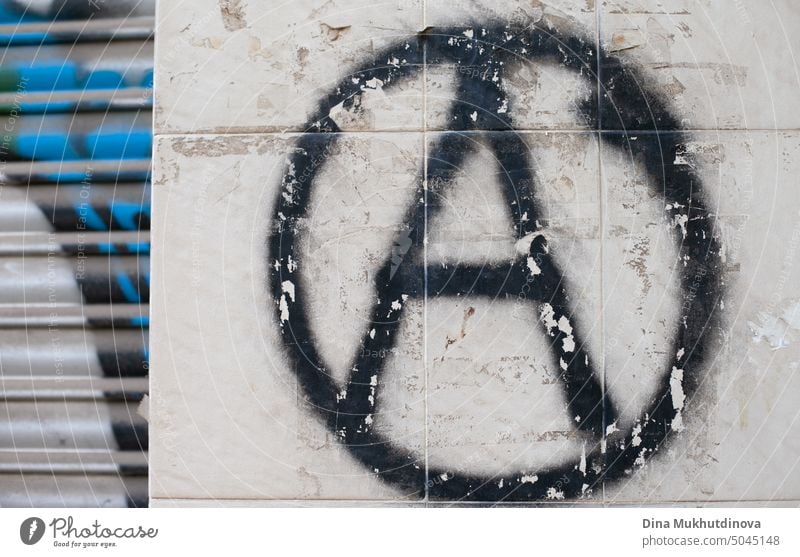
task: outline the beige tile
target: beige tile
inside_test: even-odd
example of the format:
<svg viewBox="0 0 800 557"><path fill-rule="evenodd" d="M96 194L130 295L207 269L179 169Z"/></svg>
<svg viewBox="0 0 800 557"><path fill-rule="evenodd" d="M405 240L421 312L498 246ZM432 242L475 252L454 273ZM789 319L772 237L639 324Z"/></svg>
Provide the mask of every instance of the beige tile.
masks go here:
<svg viewBox="0 0 800 557"><path fill-rule="evenodd" d="M264 246L277 218L275 205L296 137L226 136L160 137L157 143L155 200L158 216L153 238L159 249L154 257L153 325L159 332L152 344L153 375L151 417L152 496L165 498L362 499L391 499L414 494L387 486L372 469L355 460L312 407L287 356L291 337L280 335L278 302L272 297L267 276L274 262ZM371 302L370 277L386 256L403 203L418 184L422 144L420 135L344 135L328 152L332 164L322 164L305 216L296 224L299 241L296 259L307 273L297 282L296 296L306 294L313 308L308 318L332 381L344 388L345 369L367 330L362 309ZM422 453L424 434L419 372L407 364L416 356L411 349L394 355L404 362L380 376L386 392L402 391L400 411L382 390L379 394L374 427L398 437Z"/></svg>
<svg viewBox="0 0 800 557"><path fill-rule="evenodd" d="M422 9L393 0L378 2L355 2L308 0L279 3L242 2L222 4L214 0L182 1L160 5L158 20L157 86L155 124L156 133L305 130L325 99L339 87L358 85L364 92L354 105L341 104L342 98L331 108L331 115L341 128L355 130L420 129L422 125L422 98L421 75L386 83L385 72L360 75L361 71L417 64L421 60L413 36L422 29ZM391 45L392 56L383 55Z"/></svg>
<svg viewBox="0 0 800 557"><path fill-rule="evenodd" d="M667 440L650 459L630 466L635 473L605 485L607 502L694 501L698 502L796 500L800 486L793 478L800 459L800 447L796 443L799 415L790 393L798 387L797 314L800 310L796 256L800 235L797 223L798 194L786 185L796 173L800 136L794 133L732 132L698 133L679 139L678 153L665 152L663 160L694 172L692 188L707 206L719 257L686 250L693 262L706 260L708 271L719 275L722 297L713 309L719 317L708 332L703 365L685 369L682 386L681 431ZM684 260L677 251L682 238L680 221L675 219L674 210L664 210L664 198L643 188L644 167L641 160L605 150L603 168L608 218L604 258L607 386L613 397L634 409L650 405L660 394L659 377L673 373L675 344L669 343L682 319L706 319L712 315L691 315L685 299L697 281L680 282ZM632 444L634 438L625 433L636 416L632 412L608 442ZM673 142L661 134L662 146ZM692 223L686 223L691 243ZM691 347L681 346L691 359ZM702 287L692 294L702 296Z"/></svg>
<svg viewBox="0 0 800 557"><path fill-rule="evenodd" d="M469 113L476 109L484 129L507 129L506 117L511 119L515 129L586 129L595 127L594 113L583 114L583 103L593 102L597 95L596 70L596 22L594 1L578 2L571 1L482 3L447 0L426 1L426 24L432 37L427 46L426 125L428 129L439 130L469 125L452 120L453 105L470 105L470 100L464 98L464 90L479 82L493 80L500 83L508 102L498 108L499 116L486 106L464 106ZM564 60L573 56L578 67L572 67ZM491 52L504 56L503 65L496 56L488 57Z"/></svg>
<svg viewBox="0 0 800 557"><path fill-rule="evenodd" d="M656 0L605 0L599 3L601 47L628 67L638 68L638 80L608 79L617 66L609 61L602 70L608 91L604 91L603 129L669 129L660 113L631 112L631 100L655 99L660 95L676 108L678 122L684 129L795 129L800 123L797 97L794 93L800 81L795 54L800 50L800 40L793 31L800 22L800 8L791 0L779 0L765 4L756 0L737 0L733 2L717 2L706 0L679 0L667 3Z"/></svg>
<svg viewBox="0 0 800 557"><path fill-rule="evenodd" d="M533 478L560 466L569 471L580 466L581 455L600 440L577 430L576 416L570 414L555 344L561 342L539 322L545 306L556 301L536 298L525 289L516 289L500 269L514 262L524 262L529 253L514 226L515 207L532 198L537 213L523 217L546 238L552 257L561 272L568 294L568 321L580 346L595 364L602 381L600 317L600 215L597 142L594 134L556 133L524 133L514 145L501 143L498 152L492 141L505 141L506 133L469 134L472 151L446 183L436 179L432 160L452 161L458 153L442 147L444 134L430 134L428 185L435 199L430 202L427 258L429 299L426 310L426 360L428 364L428 438L431 491L450 490L451 497L485 500L494 496L459 492L452 478L481 478L488 484L497 485L502 497L513 502L525 492L512 488L538 481ZM457 283L467 268L476 271L478 285L458 295L450 291L438 296L434 284ZM552 484L552 498L563 497L564 486ZM516 176L516 191L509 188L506 176ZM530 171L534 183L527 183L520 170Z"/></svg>

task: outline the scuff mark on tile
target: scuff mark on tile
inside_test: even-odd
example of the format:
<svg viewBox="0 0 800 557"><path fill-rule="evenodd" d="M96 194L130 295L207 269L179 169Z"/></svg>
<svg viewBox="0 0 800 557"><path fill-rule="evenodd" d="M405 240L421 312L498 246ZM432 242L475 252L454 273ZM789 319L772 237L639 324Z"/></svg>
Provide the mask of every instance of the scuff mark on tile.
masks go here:
<svg viewBox="0 0 800 557"><path fill-rule="evenodd" d="M757 313L757 323L752 321L748 321L748 326L753 334L753 341L758 343L765 341L775 350L786 348L791 344L790 340L794 340L792 331L800 331L800 301L794 300L787 305L779 315L773 315L765 311Z"/></svg>
<svg viewBox="0 0 800 557"><path fill-rule="evenodd" d="M641 46L646 43L646 39L640 31L628 31L624 32L615 32L612 37L611 44L608 48L608 52L618 52L633 49Z"/></svg>
<svg viewBox="0 0 800 557"><path fill-rule="evenodd" d="M257 37L250 37L248 41L248 57L254 61L260 57L261 58L268 59L270 56L269 50L262 48L261 40Z"/></svg>
<svg viewBox="0 0 800 557"><path fill-rule="evenodd" d="M748 75L748 67L726 63L701 63L683 62L667 63L661 62L652 65L651 69L661 69L668 70L681 69L708 70L712 72L712 77L715 83L722 85L729 85L746 86Z"/></svg>
<svg viewBox="0 0 800 557"><path fill-rule="evenodd" d="M344 34L351 29L351 25L339 26L332 26L325 23L320 23L320 27L322 32L328 41L333 42L337 41Z"/></svg>
<svg viewBox="0 0 800 557"><path fill-rule="evenodd" d="M219 0L219 7L225 29L231 32L239 30L247 27L242 0Z"/></svg>
<svg viewBox="0 0 800 557"><path fill-rule="evenodd" d="M460 330L458 334L455 338L448 336L446 337L445 350L451 345L462 339L466 336L466 326L469 319L471 317L475 314L475 308L471 306L465 310Z"/></svg>

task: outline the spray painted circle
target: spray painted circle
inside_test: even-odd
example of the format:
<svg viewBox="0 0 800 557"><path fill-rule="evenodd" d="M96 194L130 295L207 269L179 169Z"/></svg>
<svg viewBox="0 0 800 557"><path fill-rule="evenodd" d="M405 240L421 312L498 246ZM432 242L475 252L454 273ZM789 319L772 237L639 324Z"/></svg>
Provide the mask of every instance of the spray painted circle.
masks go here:
<svg viewBox="0 0 800 557"><path fill-rule="evenodd" d="M474 27L427 30L384 51L342 81L323 99L291 157L277 198L275 218L268 243L271 266L270 285L287 354L308 402L315 408L325 425L370 472L400 489L435 499L498 502L546 499L556 487L565 498L583 498L601 483L621 479L652 455L680 428L682 400L672 398L676 371L681 373L681 397L690 398L704 367L721 294L719 252L698 178L689 166L674 164L686 138L669 109L638 71L576 36L536 28ZM335 106L357 111L361 95L379 80L384 89L419 72L424 64L455 66L457 96L448 115L453 129L444 132L428 159L427 182L450 183L458 166L474 151L462 131L506 130L486 138L505 175L505 198L511 211L517 237L530 243L529 251L507 265L474 267L462 265L444 275L414 264L415 258L388 255L373 280L377 296L361 341L361 355L354 355L346 388L336 385L318 351L302 285L296 279L305 267L296 243L319 169L324 166L341 131L330 114ZM606 426L616 421L616 408L588 357L576 326L556 327L552 324L570 319L566 286L537 222L534 199L535 179L526 160L528 152L513 124L513 110L503 85L507 70L523 60L557 64L594 81L600 68L600 95L584 100L578 110L591 126L610 115L618 118L619 132L598 134L603 145L628 151L642 160L654 195L663 197L668 217L682 223L683 233L677 249L683 265L680 280L683 307L671 341L674 355L659 378L655 396L631 429L608 436ZM374 354L391 354L406 300L424 272L427 280L425 291L436 296L512 296L522 291L538 307L544 332L552 338L552 362L562 370L560 379L577 432L592 442L581 460L523 474L474 475L423 466L411 452L375 430L371 421L380 396L383 359ZM407 211L408 234L414 250L421 246L427 219L440 208L420 179L416 204ZM623 128L650 129L649 136L633 142Z"/></svg>

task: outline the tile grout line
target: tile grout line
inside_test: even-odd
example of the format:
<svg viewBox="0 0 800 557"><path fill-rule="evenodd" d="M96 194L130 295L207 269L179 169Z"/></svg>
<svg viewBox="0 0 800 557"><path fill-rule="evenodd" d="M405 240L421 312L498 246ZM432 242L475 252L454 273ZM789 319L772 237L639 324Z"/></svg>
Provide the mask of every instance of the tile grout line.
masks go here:
<svg viewBox="0 0 800 557"><path fill-rule="evenodd" d="M424 505L432 507L459 507L554 508L576 507L581 508L624 508L628 507L645 508L662 508L666 505L676 505L683 509L690 504L698 504L700 508L710 508L731 503L743 506L762 504L773 507L777 502L783 505L800 506L800 499L735 499L723 498L710 500L702 499L668 499L652 502L630 499L608 504L574 501L567 502L545 501L538 500L522 502L500 502L488 500L478 501L459 501L431 502L427 504L423 501L386 498L349 498L313 498L309 499L265 497L226 497L218 496L202 497L180 496L176 497L162 495L150 498L151 500L164 502L179 501L204 502L222 501L237 503L261 503L278 505L298 503L307 506L317 506L321 504L328 504L345 506L370 504L385 507L403 507Z"/></svg>
<svg viewBox="0 0 800 557"><path fill-rule="evenodd" d="M427 42L423 40L422 45L422 120L423 160L422 183L424 192L423 201L424 221L423 228L423 259L424 263L423 290L423 341L424 405L424 467L425 489L423 502L427 506L429 502L429 465L428 461L429 451L429 411L428 398L429 394L428 343L428 248L427 244L428 224L428 190L427 186L428 168L427 111ZM427 28L427 0L422 0L423 29Z"/></svg>
<svg viewBox="0 0 800 557"><path fill-rule="evenodd" d="M602 91L600 41L600 5L603 0L596 0L595 5L595 15L596 95L597 109L595 126L597 130L598 156L598 182L600 229L599 255L600 259L600 299L599 303L600 319L600 354L601 380L602 411L601 450L605 447L606 441L606 370L605 347L605 255L604 251L605 237L605 191L603 177L603 137L602 102ZM599 487L602 505L606 504L605 482L603 478ZM601 451L601 461L606 457ZM605 463L603 462L603 473L605 473Z"/></svg>

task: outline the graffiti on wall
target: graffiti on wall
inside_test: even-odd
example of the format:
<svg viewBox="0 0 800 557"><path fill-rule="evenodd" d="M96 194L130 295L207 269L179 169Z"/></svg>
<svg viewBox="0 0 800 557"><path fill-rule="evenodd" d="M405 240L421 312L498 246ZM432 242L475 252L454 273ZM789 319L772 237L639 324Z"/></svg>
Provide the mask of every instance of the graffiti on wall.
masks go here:
<svg viewBox="0 0 800 557"><path fill-rule="evenodd" d="M680 130L679 120L638 71L579 37L534 29L475 26L463 28L430 29L381 53L339 83L321 102L290 160L279 191L275 219L268 243L274 313L281 327L285 349L304 394L325 425L359 462L383 481L435 500L526 501L548 498L556 485L565 498L587 497L598 485L625 477L655 453L683 428L684 401L692 395L705 366L720 297L719 251L710 214L704 202L701 182L690 166L675 164L685 133L654 134L631 141L624 128ZM589 80L598 79L605 102L591 95L580 102L580 115L596 130L610 102L621 124L619 133L599 134L604 148L625 151L643 159L653 196L662 197L669 219L682 224L676 248L683 263L679 280L683 300L678 322L674 324L671 357L660 374L656 394L631 428L609 437L609 426L617 423L618 403L603 387L601 366L585 349L583 332L570 310L572 295L563 277L564 271L552 256L535 197L537 181L529 150L515 127L515 108L503 82L511 67L522 62L557 64ZM410 449L375 429L386 357L394 348L409 299L471 297L516 300L521 294L552 347L546 361L557 373L571 422L588 444L580 458L558 466L516 474L470 474L444 468L426 467ZM336 384L319 350L309 306L309 296L298 277L309 270L298 245L312 192L341 132L330 110L337 106L358 111L360 97L377 80L387 89L419 73L425 64L471 69L454 72L456 96L448 114L449 126L426 156L425 172L419 176L415 201L405 214L406 229L386 251L386 257L375 276L371 323L364 324L359 350L353 354L346 384ZM492 265L420 266L428 221L442 209L439 193L455 186L456 171L475 153L475 145L462 132L486 132L485 139L501 170L504 201L512 217L517 244L525 248L514 260Z"/></svg>

